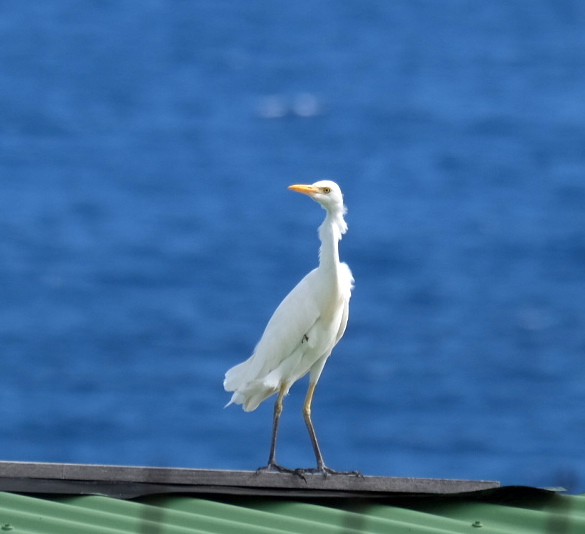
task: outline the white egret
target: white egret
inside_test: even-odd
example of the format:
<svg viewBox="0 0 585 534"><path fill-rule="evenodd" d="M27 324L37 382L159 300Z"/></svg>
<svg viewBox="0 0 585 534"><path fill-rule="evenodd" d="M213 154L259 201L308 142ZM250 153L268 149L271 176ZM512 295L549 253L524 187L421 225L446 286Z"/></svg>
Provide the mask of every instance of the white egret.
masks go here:
<svg viewBox="0 0 585 534"><path fill-rule="evenodd" d="M229 403L241 404L246 412L255 410L259 404L272 395L277 394L274 410L271 447L267 466L259 470L273 470L298 473L315 472L324 474L337 473L325 465L311 419L311 407L314 391L324 366L333 349L345 332L348 319L349 301L354 282L349 266L339 261L338 243L348 228L343 216L346 212L341 191L338 184L324 179L311 185L292 185L288 189L308 195L326 210L326 217L319 229L321 244L319 255L319 266L304 277L280 304L270 319L260 340L250 358L227 371L224 382L225 390L234 393ZM277 464L275 451L279 421L283 407L283 400L293 383L310 372L309 384L303 408L303 414L317 461L317 469L287 469Z"/></svg>

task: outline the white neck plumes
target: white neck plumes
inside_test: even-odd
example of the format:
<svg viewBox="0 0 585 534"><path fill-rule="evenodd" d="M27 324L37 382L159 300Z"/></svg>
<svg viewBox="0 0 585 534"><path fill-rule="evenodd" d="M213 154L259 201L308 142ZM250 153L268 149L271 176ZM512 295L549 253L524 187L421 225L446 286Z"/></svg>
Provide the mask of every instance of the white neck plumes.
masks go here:
<svg viewBox="0 0 585 534"><path fill-rule="evenodd" d="M321 241L321 245L319 253L319 261L321 267L329 268L334 267L339 264L338 243L342 236L347 230L347 225L344 219L344 215L347 209L343 206L335 211L326 210L327 214L325 219L319 228L319 236Z"/></svg>

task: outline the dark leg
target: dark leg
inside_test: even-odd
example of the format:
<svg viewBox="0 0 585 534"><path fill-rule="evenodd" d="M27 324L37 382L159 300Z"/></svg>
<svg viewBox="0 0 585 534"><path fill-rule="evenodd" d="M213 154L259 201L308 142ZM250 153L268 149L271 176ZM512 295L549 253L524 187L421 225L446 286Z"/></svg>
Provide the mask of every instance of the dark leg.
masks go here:
<svg viewBox="0 0 585 534"><path fill-rule="evenodd" d="M359 472L355 471L347 472L341 472L333 470L325 465L313 425L311 417L311 406L316 383L310 383L305 400L303 408L303 415L313 447L317 463L317 467L314 469L300 470L304 473L318 473L326 476L330 474L349 474L357 476L362 476Z"/></svg>
<svg viewBox="0 0 585 534"><path fill-rule="evenodd" d="M311 408L312 400L316 384L310 383L308 389L303 408L303 415L313 447L317 463L317 471L320 472L324 470L325 466L323 458L312 422L311 415Z"/></svg>
<svg viewBox="0 0 585 534"><path fill-rule="evenodd" d="M257 469L257 473L268 471L274 471L290 473L296 473L294 469L285 468L276 463L276 445L279 421L283 408L283 399L288 385L283 384L280 389L277 399L274 406L272 435L270 452L267 466Z"/></svg>
<svg viewBox="0 0 585 534"><path fill-rule="evenodd" d="M279 422L280 417L283 409L283 399L285 388L283 384L280 390L276 401L275 402L273 416L273 427L272 432L270 453L269 454L268 467L275 466L276 464L276 445Z"/></svg>

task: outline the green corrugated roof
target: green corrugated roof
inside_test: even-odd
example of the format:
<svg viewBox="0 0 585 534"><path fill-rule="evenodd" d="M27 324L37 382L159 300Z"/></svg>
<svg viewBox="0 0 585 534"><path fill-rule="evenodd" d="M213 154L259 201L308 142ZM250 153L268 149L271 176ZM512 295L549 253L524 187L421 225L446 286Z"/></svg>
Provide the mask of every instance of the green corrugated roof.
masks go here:
<svg viewBox="0 0 585 534"><path fill-rule="evenodd" d="M0 462L0 532L31 534L99 534L250 533L356 534L361 533L498 533L531 534L536 533L585 534L585 496L573 496L525 487L500 487L498 482L361 476L324 476L312 474L258 473L246 471L224 471L174 468L9 462Z"/></svg>
<svg viewBox="0 0 585 534"><path fill-rule="evenodd" d="M345 534L370 533L476 533L480 534L523 533L529 534L540 533L585 534L585 496L562 495L526 488L501 488L478 494L439 496L403 496L384 499L313 499L309 501L289 498L225 496L218 498L203 498L186 495L164 495L143 497L135 500L122 500L99 496L37 496L0 492L0 531L16 534L107 534L111 533L162 534L197 533L232 534L243 533L258 534L279 532L308 534L333 533Z"/></svg>

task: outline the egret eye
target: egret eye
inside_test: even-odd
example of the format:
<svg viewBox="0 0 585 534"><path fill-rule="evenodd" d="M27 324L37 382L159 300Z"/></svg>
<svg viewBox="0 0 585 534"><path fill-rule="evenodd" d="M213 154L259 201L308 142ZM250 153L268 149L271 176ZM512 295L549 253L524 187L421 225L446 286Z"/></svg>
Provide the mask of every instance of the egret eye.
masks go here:
<svg viewBox="0 0 585 534"><path fill-rule="evenodd" d="M331 193L331 188L329 187L322 187L321 189L322 193L328 194Z"/></svg>

